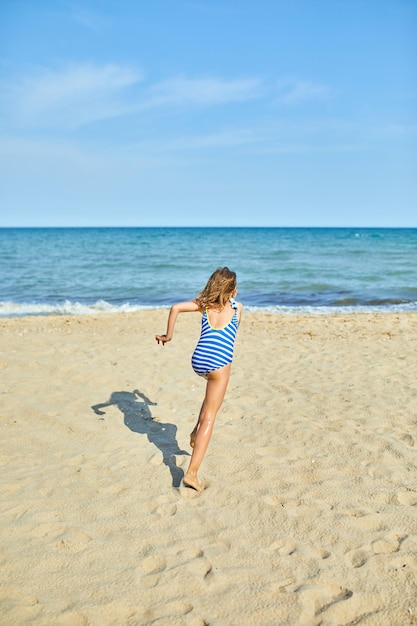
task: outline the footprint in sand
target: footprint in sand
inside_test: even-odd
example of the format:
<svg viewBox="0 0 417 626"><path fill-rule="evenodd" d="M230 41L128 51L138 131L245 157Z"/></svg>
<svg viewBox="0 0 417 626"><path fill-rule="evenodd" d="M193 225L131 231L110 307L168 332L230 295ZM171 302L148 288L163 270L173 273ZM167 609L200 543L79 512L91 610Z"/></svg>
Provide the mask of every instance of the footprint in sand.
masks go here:
<svg viewBox="0 0 417 626"><path fill-rule="evenodd" d="M320 548L316 548L309 546L299 546L294 541L288 540L277 540L270 545L268 551L277 553L282 556L288 556L294 554L294 553L301 554L313 559L322 560L329 558L332 554L328 551Z"/></svg>
<svg viewBox="0 0 417 626"><path fill-rule="evenodd" d="M384 518L380 514L371 512L367 510L359 508L348 509L340 512L345 514L351 518L350 523L356 527L362 530L367 530L376 531L383 530L386 528Z"/></svg>
<svg viewBox="0 0 417 626"><path fill-rule="evenodd" d="M162 517L167 517L175 515L177 511L177 507L176 503L172 501L172 496L166 495L161 495L152 502L151 502L149 507L152 514L156 513L158 515Z"/></svg>
<svg viewBox="0 0 417 626"><path fill-rule="evenodd" d="M184 568L195 577L205 580L212 571L212 566L210 561L206 557L203 551L197 546L191 546L178 551L174 556L175 563L172 568Z"/></svg>
<svg viewBox="0 0 417 626"><path fill-rule="evenodd" d="M86 548L87 544L92 540L92 537L83 531L75 529L69 529L63 534L58 539L56 546L59 551L65 551L73 553L77 553Z"/></svg>
<svg viewBox="0 0 417 626"><path fill-rule="evenodd" d="M163 517L167 517L175 515L177 512L177 508L176 504L170 503L165 503L167 504L161 504L156 510L156 512L159 516Z"/></svg>
<svg viewBox="0 0 417 626"><path fill-rule="evenodd" d="M146 588L151 588L156 586L159 582L160 576L166 569L166 561L164 557L156 555L152 555L143 559L140 565L137 569L136 572L142 586Z"/></svg>
<svg viewBox="0 0 417 626"><path fill-rule="evenodd" d="M415 441L413 437L410 434L406 433L402 433L399 438L402 441L408 446L410 447L414 447L415 445Z"/></svg>
<svg viewBox="0 0 417 626"><path fill-rule="evenodd" d="M358 568L363 566L367 561L371 555L370 549L365 546L364 547L357 549L349 551L345 554L345 560L347 564L354 568Z"/></svg>
<svg viewBox="0 0 417 626"><path fill-rule="evenodd" d="M212 572L212 565L204 555L190 562L187 566L187 570L195 577L201 579L207 579Z"/></svg>
<svg viewBox="0 0 417 626"><path fill-rule="evenodd" d="M373 556L379 554L391 554L399 551L401 543L407 536L395 533L390 533L372 542L371 544L362 546L360 548L349 551L345 555L345 559L348 565L355 568L362 567Z"/></svg>
<svg viewBox="0 0 417 626"><path fill-rule="evenodd" d="M148 575L163 572L166 568L166 559L162 556L152 555L142 560L140 567L144 575Z"/></svg>
<svg viewBox="0 0 417 626"><path fill-rule="evenodd" d="M318 616L335 603L349 599L353 594L353 592L340 586L330 583L314 583L303 585L296 590L299 594L303 608L304 617L311 617Z"/></svg>
<svg viewBox="0 0 417 626"><path fill-rule="evenodd" d="M162 602L158 605L148 609L142 614L143 622L140 623L147 623L151 624L160 620L161 624L178 624L178 618L186 615L194 609L193 605L185 601L176 600L168 603Z"/></svg>
<svg viewBox="0 0 417 626"><path fill-rule="evenodd" d="M276 496L268 495L263 498L263 499L265 503L271 506L284 506L284 503L287 501L285 497L281 496Z"/></svg>
<svg viewBox="0 0 417 626"><path fill-rule="evenodd" d="M391 533L383 537L372 542L371 547L374 554L390 554L399 551L401 543L408 535L393 533Z"/></svg>
<svg viewBox="0 0 417 626"><path fill-rule="evenodd" d="M331 552L328 551L320 548L306 547L307 548L302 548L298 551L303 554L304 554L310 558L314 558L319 560L323 560L327 559L331 557Z"/></svg>
<svg viewBox="0 0 417 626"><path fill-rule="evenodd" d="M291 541L279 540L272 543L269 547L269 551L276 553L282 556L288 556L294 553L297 549L297 544Z"/></svg>
<svg viewBox="0 0 417 626"><path fill-rule="evenodd" d="M401 491L396 494L396 499L399 504L407 506L412 506L417 505L417 491Z"/></svg>
<svg viewBox="0 0 417 626"><path fill-rule="evenodd" d="M354 518L354 526L362 530L377 531L384 530L382 529L386 528L384 519L378 514L368 514L370 515L365 515Z"/></svg>
<svg viewBox="0 0 417 626"><path fill-rule="evenodd" d="M208 552L213 556L217 556L219 555L224 556L231 548L231 543L228 541L215 541L215 542L206 546L206 552Z"/></svg>
<svg viewBox="0 0 417 626"><path fill-rule="evenodd" d="M41 537L39 538L47 537L56 540L60 538L65 539L62 535L63 530L63 524L53 523L41 523L33 528L31 531L31 535L34 537Z"/></svg>

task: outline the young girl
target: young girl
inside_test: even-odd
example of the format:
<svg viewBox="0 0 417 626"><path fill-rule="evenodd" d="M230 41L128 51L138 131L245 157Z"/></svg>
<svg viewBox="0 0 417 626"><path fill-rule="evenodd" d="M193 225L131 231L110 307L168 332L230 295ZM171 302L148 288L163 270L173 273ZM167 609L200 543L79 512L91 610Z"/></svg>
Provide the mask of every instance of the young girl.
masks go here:
<svg viewBox="0 0 417 626"><path fill-rule="evenodd" d="M166 334L156 336L157 343L165 344L172 339L176 320L179 313L199 311L202 315L201 335L192 357L192 366L195 372L207 380L206 392L197 422L190 436L190 444L193 448L190 464L183 480L185 485L201 492L202 487L197 477L197 473L209 444L215 420L224 398L229 379L235 339L242 312L242 305L234 300L237 293L236 274L225 267L216 270L211 276L202 292L192 302L180 302L171 307L168 319Z"/></svg>

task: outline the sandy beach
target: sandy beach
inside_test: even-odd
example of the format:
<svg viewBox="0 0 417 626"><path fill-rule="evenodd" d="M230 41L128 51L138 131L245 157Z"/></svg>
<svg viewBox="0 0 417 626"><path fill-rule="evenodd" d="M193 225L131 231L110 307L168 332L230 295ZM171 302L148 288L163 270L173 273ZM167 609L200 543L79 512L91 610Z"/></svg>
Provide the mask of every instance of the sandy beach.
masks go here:
<svg viewBox="0 0 417 626"><path fill-rule="evenodd" d="M180 484L190 456L189 435L199 411L206 383L191 371L190 357L199 333L200 315L188 314L179 318L173 343L158 347L153 336L165 330L167 310L152 310L136 313L1 319L1 341L0 624L7 626L141 626L151 624L174 626L253 626L331 625L402 626L417 623L417 313L296 316L246 312L239 333L228 391L201 472L207 488L200 494Z"/></svg>

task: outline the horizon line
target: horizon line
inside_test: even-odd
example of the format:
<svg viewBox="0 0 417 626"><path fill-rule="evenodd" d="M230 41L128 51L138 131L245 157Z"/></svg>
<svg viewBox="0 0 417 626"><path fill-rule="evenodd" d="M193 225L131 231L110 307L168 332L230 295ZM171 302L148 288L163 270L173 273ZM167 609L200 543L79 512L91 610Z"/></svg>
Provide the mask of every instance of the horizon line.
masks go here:
<svg viewBox="0 0 417 626"><path fill-rule="evenodd" d="M240 229L248 228L271 229L302 229L306 228L311 229L402 229L416 229L417 225L410 226L370 225L298 225L0 225L0 230L13 229L112 229L162 229L166 228L173 229L182 229L186 228L195 229L233 228Z"/></svg>

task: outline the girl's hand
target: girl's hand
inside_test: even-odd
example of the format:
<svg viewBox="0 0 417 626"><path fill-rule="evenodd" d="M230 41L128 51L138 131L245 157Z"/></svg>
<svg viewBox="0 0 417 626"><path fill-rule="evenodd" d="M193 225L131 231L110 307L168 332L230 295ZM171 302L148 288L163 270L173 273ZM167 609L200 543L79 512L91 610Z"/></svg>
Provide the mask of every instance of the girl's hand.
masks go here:
<svg viewBox="0 0 417 626"><path fill-rule="evenodd" d="M161 341L162 345L163 345L166 343L172 339L169 339L166 334L162 334L164 335L156 335L156 337L155 337L158 344L158 346Z"/></svg>

